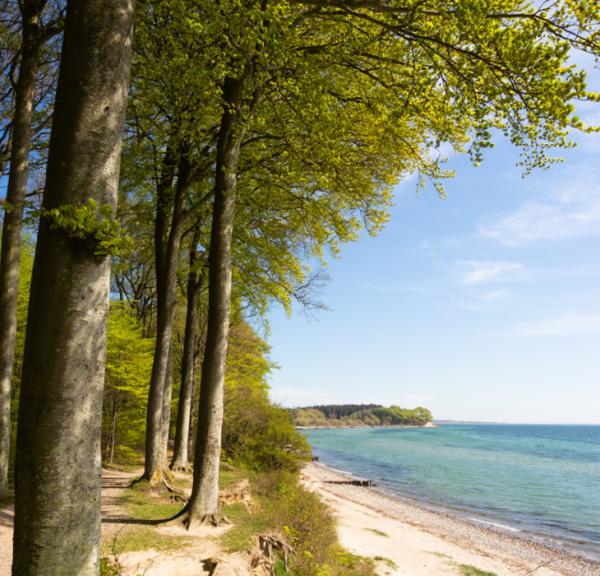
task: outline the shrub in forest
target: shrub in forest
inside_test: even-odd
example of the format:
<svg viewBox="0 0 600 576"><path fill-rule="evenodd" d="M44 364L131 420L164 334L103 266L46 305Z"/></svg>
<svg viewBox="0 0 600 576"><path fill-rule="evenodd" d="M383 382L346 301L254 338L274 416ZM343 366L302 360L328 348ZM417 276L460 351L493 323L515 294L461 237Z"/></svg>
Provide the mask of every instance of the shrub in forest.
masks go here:
<svg viewBox="0 0 600 576"><path fill-rule="evenodd" d="M306 440L295 428L288 412L270 402L265 388L259 388L244 384L228 385L225 395L224 420L222 438L222 447L226 458L254 471L283 470L297 470L302 462L310 458L310 448Z"/></svg>

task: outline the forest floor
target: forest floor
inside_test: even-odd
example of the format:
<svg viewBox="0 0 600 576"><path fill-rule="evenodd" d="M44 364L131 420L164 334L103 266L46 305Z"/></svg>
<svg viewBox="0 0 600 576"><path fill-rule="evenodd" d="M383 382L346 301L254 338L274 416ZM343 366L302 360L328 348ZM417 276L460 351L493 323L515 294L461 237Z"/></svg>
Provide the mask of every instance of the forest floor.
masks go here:
<svg viewBox="0 0 600 576"><path fill-rule="evenodd" d="M132 481L141 475L141 471L126 472L112 469L103 471L102 484L102 520L101 575L106 576L200 576L204 574L216 576L240 576L250 574L251 553L230 549L222 544L223 535L232 529L233 525L216 528L203 526L188 531L179 523L161 523L160 521L172 516L182 508L182 504L163 492L155 493L140 485L132 489L128 488ZM14 511L12 504L0 508L0 576L11 576L12 542ZM191 482L191 475L177 473L175 483L180 490L187 491ZM238 479L235 475L223 473L225 484L234 484Z"/></svg>

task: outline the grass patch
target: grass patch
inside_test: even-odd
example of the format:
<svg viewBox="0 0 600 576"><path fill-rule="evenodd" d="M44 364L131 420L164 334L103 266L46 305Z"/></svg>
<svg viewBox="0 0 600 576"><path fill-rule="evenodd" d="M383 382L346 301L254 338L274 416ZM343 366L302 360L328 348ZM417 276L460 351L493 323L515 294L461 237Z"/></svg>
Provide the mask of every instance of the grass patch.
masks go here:
<svg viewBox="0 0 600 576"><path fill-rule="evenodd" d="M338 550L335 556L334 574L341 576L376 576L374 559L363 557L352 553L345 550L338 545Z"/></svg>
<svg viewBox="0 0 600 576"><path fill-rule="evenodd" d="M389 568L394 570L398 568L398 566L392 559L385 557L379 556L375 556L374 559L376 562L380 562L385 564Z"/></svg>
<svg viewBox="0 0 600 576"><path fill-rule="evenodd" d="M219 472L219 484L221 489L227 488L235 483L247 478L248 474L244 471L237 468L221 468Z"/></svg>
<svg viewBox="0 0 600 576"><path fill-rule="evenodd" d="M463 564L458 566L461 576L498 576L494 573L490 572L481 570L473 566Z"/></svg>
<svg viewBox="0 0 600 576"><path fill-rule="evenodd" d="M227 552L236 552L248 550L251 548L254 536L266 530L269 525L269 518L261 511L255 509L251 515L242 503L236 503L225 507L224 512L229 521L233 524L232 528L223 535L221 542Z"/></svg>
<svg viewBox="0 0 600 576"><path fill-rule="evenodd" d="M388 537L390 536L386 533L380 530L371 528L365 528L366 531L369 531L379 536L384 537Z"/></svg>
<svg viewBox="0 0 600 576"><path fill-rule="evenodd" d="M132 517L136 519L151 520L163 520L171 517L181 510L183 504L179 502L172 502L166 493L157 493L149 489L147 482L142 481L125 491L123 495L123 504Z"/></svg>
<svg viewBox="0 0 600 576"><path fill-rule="evenodd" d="M120 532L111 542L104 543L103 552L107 555L109 554L117 556L127 552L139 551L151 549L163 552L177 550L184 548L193 543L193 538L185 536L177 536L161 533L156 528L144 526L138 526L134 527L128 527Z"/></svg>

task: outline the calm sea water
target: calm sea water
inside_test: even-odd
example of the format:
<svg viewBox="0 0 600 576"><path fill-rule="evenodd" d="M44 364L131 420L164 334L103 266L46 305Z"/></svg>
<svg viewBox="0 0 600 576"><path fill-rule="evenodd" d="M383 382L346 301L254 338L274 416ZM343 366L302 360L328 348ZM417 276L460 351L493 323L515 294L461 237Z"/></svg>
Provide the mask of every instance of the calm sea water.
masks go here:
<svg viewBox="0 0 600 576"><path fill-rule="evenodd" d="M383 489L402 495L411 496L435 505L448 507L479 521L490 522L563 542L596 559L600 559L600 426L442 424L436 429L399 429L385 428L304 430L315 452L324 464L373 480Z"/></svg>

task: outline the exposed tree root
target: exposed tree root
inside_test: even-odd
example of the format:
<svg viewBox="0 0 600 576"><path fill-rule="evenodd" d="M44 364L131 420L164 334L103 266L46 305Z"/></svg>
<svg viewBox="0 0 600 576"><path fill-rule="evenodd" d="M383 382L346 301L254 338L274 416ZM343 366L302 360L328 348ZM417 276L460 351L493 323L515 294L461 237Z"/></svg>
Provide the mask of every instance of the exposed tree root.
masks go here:
<svg viewBox="0 0 600 576"><path fill-rule="evenodd" d="M171 499L174 501L187 503L188 497L184 491L174 487L168 481L174 478L173 474L169 471L166 470L161 473L156 473L149 479L147 475L143 475L139 478L133 480L126 488L132 488L143 481L147 481L149 485L149 489L155 491L161 491L163 490L171 494Z"/></svg>
<svg viewBox="0 0 600 576"><path fill-rule="evenodd" d="M189 473L193 471L191 464L187 463L186 464L178 463L172 463L170 466L170 470L173 472L182 472Z"/></svg>
<svg viewBox="0 0 600 576"><path fill-rule="evenodd" d="M174 501L187 503L189 497L182 490L175 488L168 483L166 479L163 479L161 483L162 487L166 489L171 494L170 498Z"/></svg>
<svg viewBox="0 0 600 576"><path fill-rule="evenodd" d="M254 570L261 567L269 574L273 573L273 569L279 557L283 562L286 573L288 569L288 561L290 556L294 554L293 550L282 537L272 534L261 534L258 537L255 549L252 554L251 567Z"/></svg>
<svg viewBox="0 0 600 576"><path fill-rule="evenodd" d="M222 512L218 512L214 514L208 514L198 517L194 514L188 512L182 521L184 526L188 530L197 526L209 526L215 528L231 524L230 522Z"/></svg>

